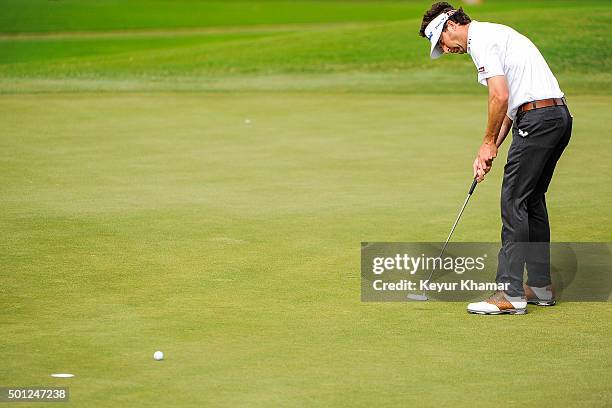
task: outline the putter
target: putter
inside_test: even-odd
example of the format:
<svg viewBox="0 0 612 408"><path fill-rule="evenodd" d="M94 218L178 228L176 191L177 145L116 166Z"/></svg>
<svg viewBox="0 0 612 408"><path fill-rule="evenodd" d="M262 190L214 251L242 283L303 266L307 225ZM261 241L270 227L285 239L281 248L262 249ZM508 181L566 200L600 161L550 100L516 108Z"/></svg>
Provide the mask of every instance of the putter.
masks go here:
<svg viewBox="0 0 612 408"><path fill-rule="evenodd" d="M468 194L449 234L441 250L440 254L437 258L441 258L446 248L457 225L461 216L466 208L468 202L476 187L477 183L477 179L475 177L470 188ZM427 301L428 297L426 295L424 290L422 294L411 294L407 295L408 299L419 301ZM434 270L433 267L427 279L428 282L434 274Z"/></svg>

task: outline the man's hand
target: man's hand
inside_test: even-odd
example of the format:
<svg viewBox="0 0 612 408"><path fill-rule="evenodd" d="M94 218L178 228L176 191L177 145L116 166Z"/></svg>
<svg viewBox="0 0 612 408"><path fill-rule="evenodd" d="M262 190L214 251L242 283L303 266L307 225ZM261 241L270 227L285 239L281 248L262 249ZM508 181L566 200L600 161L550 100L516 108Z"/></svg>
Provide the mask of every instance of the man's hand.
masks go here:
<svg viewBox="0 0 612 408"><path fill-rule="evenodd" d="M486 173L484 170L479 167L479 159L477 156L473 164L474 179L475 177L478 183L479 183L484 180L484 176Z"/></svg>
<svg viewBox="0 0 612 408"><path fill-rule="evenodd" d="M478 154L473 164L474 175L477 179L478 183L484 180L484 176L491 170L493 160L497 157L497 146L493 143L484 142L481 146L479 150Z"/></svg>

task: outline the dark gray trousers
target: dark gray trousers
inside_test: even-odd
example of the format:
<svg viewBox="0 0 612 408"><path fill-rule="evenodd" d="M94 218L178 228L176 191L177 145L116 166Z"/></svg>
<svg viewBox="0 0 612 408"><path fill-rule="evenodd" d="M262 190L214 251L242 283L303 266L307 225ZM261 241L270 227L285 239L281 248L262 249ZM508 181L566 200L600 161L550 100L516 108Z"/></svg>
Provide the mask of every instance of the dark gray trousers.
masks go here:
<svg viewBox="0 0 612 408"><path fill-rule="evenodd" d="M536 109L517 114L512 129L512 140L505 167L501 195L502 230L501 234L502 244L498 257L497 283L509 283L508 296L523 296L523 277L526 264L528 277L527 285L538 287L544 287L551 283L550 272L550 231L545 196L552 177L556 164L570 140L572 128L572 118L566 105Z"/></svg>

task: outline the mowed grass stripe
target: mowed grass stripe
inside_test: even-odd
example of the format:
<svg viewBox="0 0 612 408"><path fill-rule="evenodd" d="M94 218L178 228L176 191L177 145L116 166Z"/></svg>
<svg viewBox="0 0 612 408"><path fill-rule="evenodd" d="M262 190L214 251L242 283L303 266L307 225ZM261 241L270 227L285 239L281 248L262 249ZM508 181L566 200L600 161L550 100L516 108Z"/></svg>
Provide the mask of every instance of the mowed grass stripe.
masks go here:
<svg viewBox="0 0 612 408"><path fill-rule="evenodd" d="M51 2L44 0L0 0L0 8L4 11L0 16L0 32L94 31L120 29L179 28L225 26L347 22L356 21L390 21L418 16L422 14L422 5L415 2L377 1L228 1L160 1L138 0L122 1L118 0L90 1L67 0L59 2Z"/></svg>
<svg viewBox="0 0 612 408"><path fill-rule="evenodd" d="M173 1L153 0L106 0L102 1L80 0L49 1L45 0L0 0L0 33L72 31L95 31L131 29L178 28L246 25L347 22L354 21L395 21L404 19L419 18L428 4L421 1L367 0L353 1L268 0L250 1L202 1L180 0ZM554 2L546 1L502 1L488 0L479 6L467 6L468 10L474 11L478 10L498 12L510 9L540 9L544 12L553 10L601 7L606 4L605 0L593 1L558 0Z"/></svg>
<svg viewBox="0 0 612 408"><path fill-rule="evenodd" d="M185 28L163 29L137 29L127 30L123 29L108 31L80 31L48 32L4 33L0 34L0 40L7 40L11 41L37 39L94 39L117 38L133 38L152 37L156 38L165 37L185 37L216 34L251 33L309 31L339 27L355 27L371 25L373 22L335 22L333 23L313 23L291 24L259 25L228 26L220 27L205 27Z"/></svg>
<svg viewBox="0 0 612 408"><path fill-rule="evenodd" d="M291 32L174 37L157 39L73 40L57 39L46 41L1 41L0 46L5 49L0 75L4 77L67 78L73 77L102 79L135 78L149 76L170 78L230 74L250 74L368 72L385 72L432 69L446 70L451 76L460 70L467 73L472 64L470 58L446 58L442 64L428 60L426 41L416 35L418 20L389 23L371 23L367 25L331 27ZM609 10L592 10L578 15L572 10L556 10L546 15L536 13L517 16L510 12L476 16L480 19L497 21L515 26L530 37L539 46L556 73L570 73L574 77L584 75L585 90L591 90L589 76L611 72L612 63L611 53L605 46L605 22L612 14ZM565 34L557 34L557 23L568 27ZM600 87L609 90L609 81L603 81ZM580 80L575 80L576 87L580 87Z"/></svg>
<svg viewBox="0 0 612 408"><path fill-rule="evenodd" d="M120 57L127 52L130 56L145 55L155 55L155 51L161 51L170 49L179 51L186 48L208 46L215 43L231 44L235 41L256 39L281 34L282 30L268 32L256 32L210 33L203 35L165 35L157 34L149 36L128 35L124 37L118 36L82 38L39 38L15 40L0 40L0 67L4 65L25 64L50 64L60 61L60 63L85 61L90 58L108 58L114 56Z"/></svg>

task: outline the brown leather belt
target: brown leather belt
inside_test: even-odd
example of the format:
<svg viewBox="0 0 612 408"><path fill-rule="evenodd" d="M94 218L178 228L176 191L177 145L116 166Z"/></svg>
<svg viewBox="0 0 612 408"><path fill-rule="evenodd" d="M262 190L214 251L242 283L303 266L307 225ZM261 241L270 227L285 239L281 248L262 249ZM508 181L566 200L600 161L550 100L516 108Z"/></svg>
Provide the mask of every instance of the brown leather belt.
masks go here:
<svg viewBox="0 0 612 408"><path fill-rule="evenodd" d="M539 100L528 102L520 106L518 110L521 112L531 111L530 110L542 108L554 106L562 106L566 105L565 98L551 98L547 99Z"/></svg>

